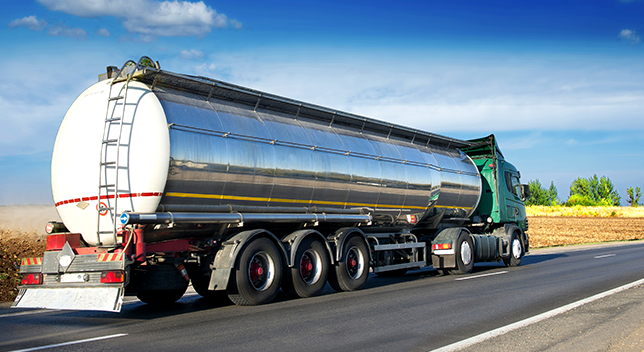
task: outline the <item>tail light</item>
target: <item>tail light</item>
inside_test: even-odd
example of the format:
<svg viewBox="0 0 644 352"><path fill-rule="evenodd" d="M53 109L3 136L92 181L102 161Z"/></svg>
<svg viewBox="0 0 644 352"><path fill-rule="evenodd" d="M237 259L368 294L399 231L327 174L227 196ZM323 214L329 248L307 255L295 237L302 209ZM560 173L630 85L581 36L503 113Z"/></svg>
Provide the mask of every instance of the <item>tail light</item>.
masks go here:
<svg viewBox="0 0 644 352"><path fill-rule="evenodd" d="M27 274L23 274L23 276L21 282L22 285L38 285L42 284L42 278L43 278L41 273L31 273Z"/></svg>
<svg viewBox="0 0 644 352"><path fill-rule="evenodd" d="M439 244L432 244L433 250L438 250L451 249L451 243L443 243Z"/></svg>
<svg viewBox="0 0 644 352"><path fill-rule="evenodd" d="M100 282L103 283L123 283L125 280L125 275L124 271L118 270L116 271L105 271L101 273L101 277Z"/></svg>

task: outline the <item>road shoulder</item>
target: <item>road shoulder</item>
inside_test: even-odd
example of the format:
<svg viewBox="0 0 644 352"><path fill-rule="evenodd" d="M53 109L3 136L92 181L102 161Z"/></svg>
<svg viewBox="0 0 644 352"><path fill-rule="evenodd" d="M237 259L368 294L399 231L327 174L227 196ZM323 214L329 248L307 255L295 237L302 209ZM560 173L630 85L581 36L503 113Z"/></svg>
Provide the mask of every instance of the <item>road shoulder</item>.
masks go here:
<svg viewBox="0 0 644 352"><path fill-rule="evenodd" d="M635 351L639 352L644 351L644 285L640 285L587 304L572 310L534 324L511 331L503 335L476 344L462 350L480 352L510 350L533 351Z"/></svg>

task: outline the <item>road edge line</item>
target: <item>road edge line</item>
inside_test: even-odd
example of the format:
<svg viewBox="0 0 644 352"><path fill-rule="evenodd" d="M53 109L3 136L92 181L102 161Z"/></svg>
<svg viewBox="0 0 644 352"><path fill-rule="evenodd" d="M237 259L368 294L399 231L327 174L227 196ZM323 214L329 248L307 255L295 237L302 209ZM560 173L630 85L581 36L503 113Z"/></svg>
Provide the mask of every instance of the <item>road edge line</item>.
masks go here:
<svg viewBox="0 0 644 352"><path fill-rule="evenodd" d="M569 304L540 314L496 329L460 341L437 349L432 350L429 352L450 352L459 350L489 339L509 332L541 321L566 312L586 304L639 285L644 284L644 279L640 279L633 282L592 296Z"/></svg>
<svg viewBox="0 0 644 352"><path fill-rule="evenodd" d="M80 340L61 343L49 345L30 348L11 351L12 352L24 352L40 350L72 345L77 344L102 340L119 337L126 336L129 334L123 333L117 334L99 337L91 338Z"/></svg>

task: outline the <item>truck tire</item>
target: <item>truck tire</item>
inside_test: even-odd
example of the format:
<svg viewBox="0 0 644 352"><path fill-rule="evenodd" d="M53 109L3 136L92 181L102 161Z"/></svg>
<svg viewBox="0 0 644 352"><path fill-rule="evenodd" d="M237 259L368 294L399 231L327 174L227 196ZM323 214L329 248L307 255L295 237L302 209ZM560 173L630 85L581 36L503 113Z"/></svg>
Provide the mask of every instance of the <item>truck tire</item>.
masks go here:
<svg viewBox="0 0 644 352"><path fill-rule="evenodd" d="M209 283L210 281L210 277L206 275L190 275L192 284L194 289L200 296L209 301L225 303L229 301L226 291L216 291L208 290Z"/></svg>
<svg viewBox="0 0 644 352"><path fill-rule="evenodd" d="M181 298L187 289L188 283L186 280L185 287L181 289L159 290L146 290L137 292L137 298L141 301L147 304L157 306L168 305L174 303Z"/></svg>
<svg viewBox="0 0 644 352"><path fill-rule="evenodd" d="M523 248L521 242L521 237L519 231L513 231L510 241L510 253L509 257L503 259L506 266L511 267L516 267L520 265L522 261L522 258L524 254Z"/></svg>
<svg viewBox="0 0 644 352"><path fill-rule="evenodd" d="M292 268L288 268L285 272L284 282L282 287L284 292L291 297L309 297L318 295L323 291L326 284L330 265L329 255L324 244L320 241L311 236L301 242L297 249L294 262Z"/></svg>
<svg viewBox="0 0 644 352"><path fill-rule="evenodd" d="M459 275L471 273L474 263L474 249L473 242L471 237L467 231L461 231L456 241L455 256L456 268L449 270L450 274L455 274Z"/></svg>
<svg viewBox="0 0 644 352"><path fill-rule="evenodd" d="M351 235L345 242L340 259L329 272L329 284L337 291L353 291L361 289L366 283L369 273L369 250L364 240L358 235Z"/></svg>
<svg viewBox="0 0 644 352"><path fill-rule="evenodd" d="M229 299L235 304L244 306L264 304L272 301L276 296L279 290L282 277L282 259L276 246L269 239L262 237L254 239L245 246L242 250L236 261L235 267L227 291Z"/></svg>

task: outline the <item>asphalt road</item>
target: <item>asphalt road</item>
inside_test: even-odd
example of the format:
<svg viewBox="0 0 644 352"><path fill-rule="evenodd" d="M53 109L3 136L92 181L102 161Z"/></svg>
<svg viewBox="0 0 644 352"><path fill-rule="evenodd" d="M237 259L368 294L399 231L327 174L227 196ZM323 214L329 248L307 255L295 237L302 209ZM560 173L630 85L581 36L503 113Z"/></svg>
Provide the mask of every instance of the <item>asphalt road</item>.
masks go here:
<svg viewBox="0 0 644 352"><path fill-rule="evenodd" d="M255 307L239 307L234 305L208 302L195 295L186 295L178 303L163 309L156 309L136 301L124 304L122 313L17 310L0 309L0 352L69 343L73 344L55 347L55 351L118 350L156 351L160 350L277 351L303 350L308 351L429 351L539 314L620 286L644 278L644 242L623 244L579 247L551 250L537 250L525 257L522 266L509 269L500 264L477 264L472 274L464 276L442 276L430 269L411 272L400 278L381 278L371 275L365 289L356 292L335 293L328 287L322 296L305 299L287 299L280 295L274 303ZM592 321L577 323L560 319L573 316L574 312L536 324L523 332L516 332L481 343L468 349L509 350L525 345L532 346L532 350L565 348L576 350L597 350L583 346L580 336L598 328ZM623 304L625 315L630 309L644 312L640 288L626 293L634 304ZM607 330L611 319L631 321L622 315L608 314L596 317ZM536 348L544 330L556 342ZM561 330L578 331L578 336L552 334L558 327L561 323ZM593 305L587 305L575 311L592 310ZM579 341L571 349L564 341ZM616 307L610 301L605 307Z"/></svg>

